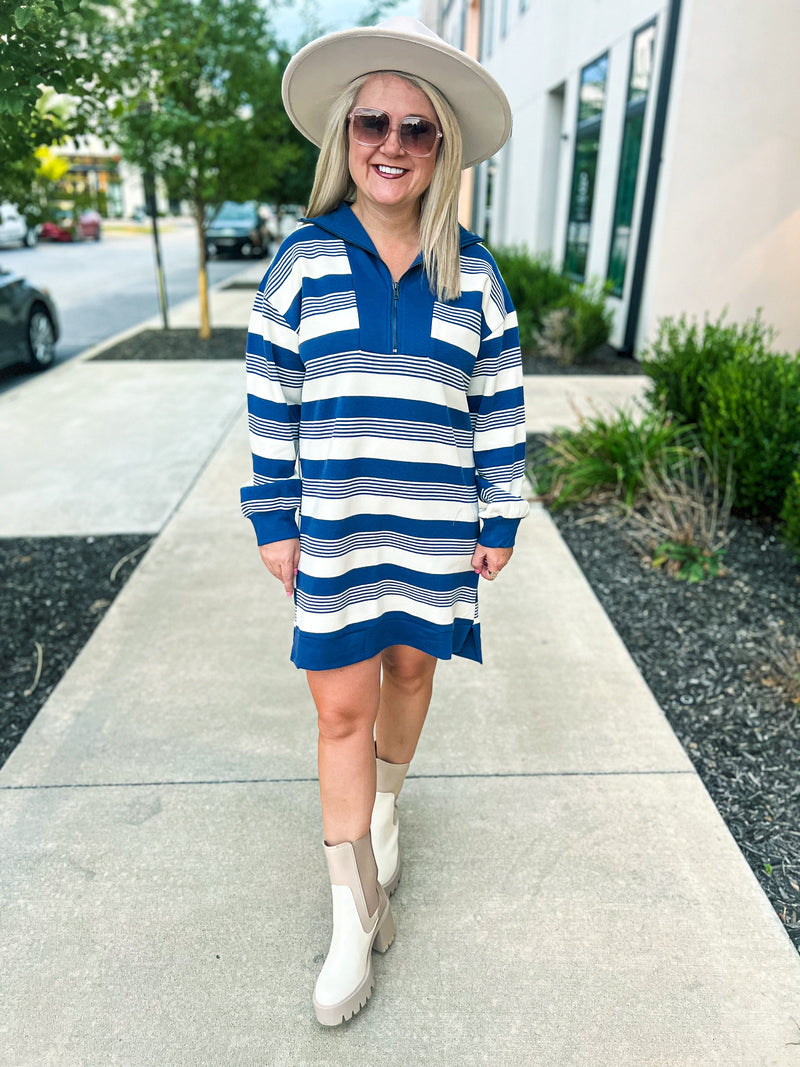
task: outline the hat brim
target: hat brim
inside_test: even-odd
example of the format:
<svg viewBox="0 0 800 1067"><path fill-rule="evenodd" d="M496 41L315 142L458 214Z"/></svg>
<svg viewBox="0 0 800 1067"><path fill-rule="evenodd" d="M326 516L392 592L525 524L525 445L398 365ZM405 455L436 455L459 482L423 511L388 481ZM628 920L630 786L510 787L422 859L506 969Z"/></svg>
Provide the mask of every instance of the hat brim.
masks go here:
<svg viewBox="0 0 800 1067"><path fill-rule="evenodd" d="M475 60L437 38L397 32L379 27L359 27L330 34L311 42L298 52L287 65L282 82L282 96L288 116L300 132L315 145L321 146L330 108L343 89L358 77L372 72L391 70L414 75L427 80L443 94L453 109L462 133L464 169L492 157L510 136L512 120L507 98L496 80Z"/></svg>

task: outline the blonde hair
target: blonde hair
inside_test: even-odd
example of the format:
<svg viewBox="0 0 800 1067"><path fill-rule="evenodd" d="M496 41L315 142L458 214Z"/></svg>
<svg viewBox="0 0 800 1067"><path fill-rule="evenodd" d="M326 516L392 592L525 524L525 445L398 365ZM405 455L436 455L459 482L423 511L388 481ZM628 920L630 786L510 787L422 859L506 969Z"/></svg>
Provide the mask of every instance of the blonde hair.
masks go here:
<svg viewBox="0 0 800 1067"><path fill-rule="evenodd" d="M309 217L326 214L336 209L343 201L354 202L357 190L349 171L348 154L347 118L366 82L376 74L391 74L403 79L424 93L435 110L443 135L430 185L420 199L420 242L424 266L432 290L440 301L456 300L461 294L460 245L458 206L462 158L462 141L460 127L448 102L434 86L420 78L396 71L378 71L358 77L344 89L331 108L318 161L307 213Z"/></svg>

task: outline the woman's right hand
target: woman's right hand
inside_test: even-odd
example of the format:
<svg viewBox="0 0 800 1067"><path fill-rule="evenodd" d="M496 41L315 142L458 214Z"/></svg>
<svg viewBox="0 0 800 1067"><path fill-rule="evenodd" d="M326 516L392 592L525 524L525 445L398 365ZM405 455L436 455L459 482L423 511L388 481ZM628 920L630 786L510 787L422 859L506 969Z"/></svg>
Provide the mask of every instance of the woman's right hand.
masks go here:
<svg viewBox="0 0 800 1067"><path fill-rule="evenodd" d="M292 596L294 585L294 579L298 567L300 556L300 543L298 538L292 538L259 546L261 557L265 565L272 575L283 583L287 597Z"/></svg>

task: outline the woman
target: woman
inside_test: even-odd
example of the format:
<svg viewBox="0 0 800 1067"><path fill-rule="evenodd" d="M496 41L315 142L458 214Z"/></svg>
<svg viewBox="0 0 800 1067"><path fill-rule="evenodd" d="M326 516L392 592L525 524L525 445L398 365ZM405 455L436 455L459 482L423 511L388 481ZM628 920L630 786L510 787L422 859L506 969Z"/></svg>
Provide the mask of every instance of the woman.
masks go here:
<svg viewBox="0 0 800 1067"><path fill-rule="evenodd" d="M385 951L395 935L389 900L400 879L396 801L426 717L437 660L457 655L481 661L477 580L495 580L511 557L517 525L529 508L520 497L524 463L524 422L516 316L492 258L476 236L458 228L457 209L461 170L494 154L510 134L510 113L503 91L476 62L445 43L415 19L393 18L380 25L332 34L309 44L288 65L282 86L287 113L301 132L321 148L306 224L284 241L257 293L247 344L248 401L254 468L253 485L242 489L243 510L253 522L263 561L296 603L292 662L305 670L319 720L319 772L324 838L333 896L333 937L312 998L320 1023L337 1026L364 1006L372 988L371 950Z"/></svg>

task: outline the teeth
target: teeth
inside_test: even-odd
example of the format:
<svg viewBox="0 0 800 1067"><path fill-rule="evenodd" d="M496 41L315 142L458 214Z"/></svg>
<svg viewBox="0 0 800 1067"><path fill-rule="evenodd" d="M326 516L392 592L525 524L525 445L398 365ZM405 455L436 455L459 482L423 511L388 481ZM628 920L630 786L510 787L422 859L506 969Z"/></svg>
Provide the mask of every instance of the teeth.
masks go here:
<svg viewBox="0 0 800 1067"><path fill-rule="evenodd" d="M403 168L398 168L386 166L378 165L377 169L382 173L393 174L402 174L405 172Z"/></svg>

